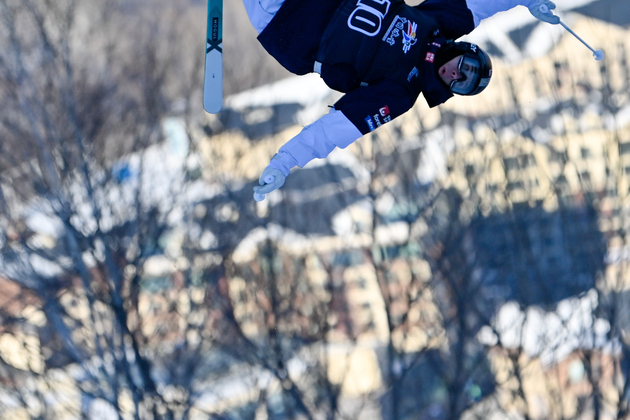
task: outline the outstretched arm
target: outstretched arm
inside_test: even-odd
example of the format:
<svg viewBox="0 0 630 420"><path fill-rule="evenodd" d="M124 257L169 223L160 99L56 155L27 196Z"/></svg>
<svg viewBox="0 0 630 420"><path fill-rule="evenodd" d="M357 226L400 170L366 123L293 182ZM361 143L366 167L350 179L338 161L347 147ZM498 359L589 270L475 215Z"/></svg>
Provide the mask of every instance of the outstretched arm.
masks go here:
<svg viewBox="0 0 630 420"><path fill-rule="evenodd" d="M552 1L548 0L467 0L467 5L473 15L476 27L480 24L481 20L488 18L500 12L509 10L520 5L527 7L534 16L539 19L549 23L557 24L560 19L551 12L556 6ZM547 9L540 10L540 5L546 5Z"/></svg>
<svg viewBox="0 0 630 420"><path fill-rule="evenodd" d="M254 198L258 201L262 201L265 195L283 186L286 178L289 174L291 168L298 166L302 167L315 158L326 158L336 147L345 148L363 135L355 126L341 111L333 109L311 125L307 126L298 134L281 147L259 179L260 186L254 187Z"/></svg>
<svg viewBox="0 0 630 420"><path fill-rule="evenodd" d="M336 147L345 148L365 134L403 114L410 109L413 103L404 87L390 80L384 79L372 85L364 86L347 93L339 100L331 111L312 124L306 127L296 136L283 145L265 169L259 180L260 186L254 187L254 198L259 201L263 200L265 195L281 187L292 168L296 166L302 167L315 158L326 158Z"/></svg>

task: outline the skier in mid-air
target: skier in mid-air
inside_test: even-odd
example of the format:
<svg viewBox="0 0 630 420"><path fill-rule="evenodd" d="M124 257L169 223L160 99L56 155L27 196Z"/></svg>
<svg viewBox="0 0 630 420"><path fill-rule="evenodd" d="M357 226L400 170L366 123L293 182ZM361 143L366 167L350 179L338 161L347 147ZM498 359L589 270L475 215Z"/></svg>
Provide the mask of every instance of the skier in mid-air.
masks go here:
<svg viewBox="0 0 630 420"><path fill-rule="evenodd" d="M475 95L486 89L492 74L491 58L475 44L454 41L477 27L483 19L520 5L527 7L536 18L556 25L560 19L549 10L556 7L550 0L427 0L417 6L409 6L402 0L244 0L246 10L264 48L281 64L291 72L300 75L317 71L328 86L345 94L326 115L307 127L281 147L261 175L258 186L254 187L255 200L264 200L265 195L281 187L293 166L302 166L316 158L325 158L336 147L344 148L362 136L408 111L421 93L430 107L440 105L454 95Z"/></svg>

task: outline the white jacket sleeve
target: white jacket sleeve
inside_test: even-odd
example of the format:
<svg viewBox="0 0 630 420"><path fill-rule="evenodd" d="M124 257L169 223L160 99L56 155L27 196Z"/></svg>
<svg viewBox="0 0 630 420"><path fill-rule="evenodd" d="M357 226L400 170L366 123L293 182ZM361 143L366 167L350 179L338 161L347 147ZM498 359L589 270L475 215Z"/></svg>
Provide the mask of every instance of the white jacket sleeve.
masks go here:
<svg viewBox="0 0 630 420"><path fill-rule="evenodd" d="M302 167L315 158L326 158L336 147L345 148L363 135L341 111L333 109L328 113L312 124L305 127L300 133L285 144L271 161L270 166L280 169L287 177L291 168L295 166Z"/></svg>
<svg viewBox="0 0 630 420"><path fill-rule="evenodd" d="M529 8L538 4L540 0L467 0L467 5L473 15L476 27L480 24L481 20L488 18L500 12L509 10L517 6L521 5Z"/></svg>

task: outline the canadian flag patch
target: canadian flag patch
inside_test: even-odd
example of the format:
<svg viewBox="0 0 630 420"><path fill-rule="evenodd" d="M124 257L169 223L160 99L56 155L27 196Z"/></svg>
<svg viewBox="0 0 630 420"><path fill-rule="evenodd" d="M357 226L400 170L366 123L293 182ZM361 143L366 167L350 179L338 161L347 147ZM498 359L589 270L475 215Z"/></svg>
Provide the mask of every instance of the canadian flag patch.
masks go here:
<svg viewBox="0 0 630 420"><path fill-rule="evenodd" d="M435 53L431 52L427 52L425 59L425 61L433 63L435 59Z"/></svg>

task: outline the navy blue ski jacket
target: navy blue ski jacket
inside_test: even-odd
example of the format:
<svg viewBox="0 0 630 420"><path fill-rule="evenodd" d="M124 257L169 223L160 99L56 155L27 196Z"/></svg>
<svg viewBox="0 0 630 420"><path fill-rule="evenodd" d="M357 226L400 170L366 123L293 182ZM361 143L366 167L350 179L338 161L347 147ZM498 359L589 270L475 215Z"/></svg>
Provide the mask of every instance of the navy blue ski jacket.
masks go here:
<svg viewBox="0 0 630 420"><path fill-rule="evenodd" d="M446 86L440 81L433 63L437 49L447 39L456 39L475 29L475 22L465 0L428 0L417 6L408 6L401 0L286 0L275 16L258 38L266 50L289 71L300 75L314 71L316 62L321 63L318 71L327 85L346 94L333 106L340 111L364 134L401 115L411 108L421 92L431 107L447 101L452 95Z"/></svg>
<svg viewBox="0 0 630 420"><path fill-rule="evenodd" d="M472 31L482 20L520 5L533 9L546 0L427 0L417 6L411 7L398 0L286 0L259 36L259 41L285 68L298 75L316 71L330 87L345 93L330 112L306 127L279 149L269 165L288 176L292 167L302 167L315 158L326 158L336 147L344 148L362 136L408 111L421 93L430 106L435 106L449 99L453 95L438 78L434 65L437 50L445 40L458 38Z"/></svg>

